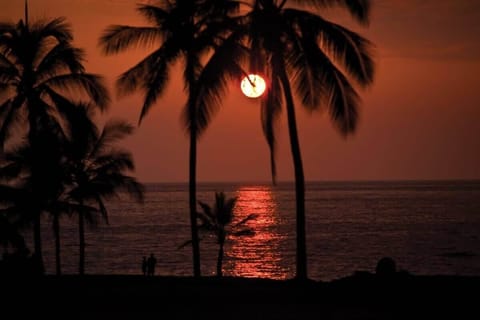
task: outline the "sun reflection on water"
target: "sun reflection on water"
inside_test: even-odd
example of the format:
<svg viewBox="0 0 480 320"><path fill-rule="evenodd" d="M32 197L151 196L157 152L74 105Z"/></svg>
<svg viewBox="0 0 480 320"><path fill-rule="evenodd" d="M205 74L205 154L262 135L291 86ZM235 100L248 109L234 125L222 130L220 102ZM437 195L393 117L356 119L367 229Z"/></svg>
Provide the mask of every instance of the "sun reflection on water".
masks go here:
<svg viewBox="0 0 480 320"><path fill-rule="evenodd" d="M236 193L238 200L235 209L235 219L234 223L243 219L251 214L256 214L256 218L246 224L256 232L253 236L245 236L239 237L230 235L228 240L229 246L226 251L227 258L224 268L225 273L233 276L250 277L260 277L278 279L285 279L289 273L283 262L280 247L281 243L285 236L278 233L276 226L279 222L277 207L274 195L268 186L255 186L253 187L242 187Z"/></svg>

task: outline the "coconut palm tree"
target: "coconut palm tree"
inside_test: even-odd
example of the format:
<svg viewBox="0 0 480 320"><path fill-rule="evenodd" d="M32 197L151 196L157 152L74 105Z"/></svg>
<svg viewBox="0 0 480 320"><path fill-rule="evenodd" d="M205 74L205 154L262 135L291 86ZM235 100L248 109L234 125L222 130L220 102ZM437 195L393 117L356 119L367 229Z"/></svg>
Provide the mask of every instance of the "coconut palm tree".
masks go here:
<svg viewBox="0 0 480 320"><path fill-rule="evenodd" d="M200 228L214 233L217 238L219 249L217 260L217 276L221 277L223 275L222 270L222 266L224 254L224 244L229 233L237 236L247 235L251 235L254 233L252 229L244 226L245 223L255 218L256 214L251 214L240 221L232 225L234 218L234 209L236 204L237 198L235 197L227 199L225 194L222 192L215 192L215 202L213 207L201 201L197 201L203 210L198 213L198 217L201 222Z"/></svg>
<svg viewBox="0 0 480 320"><path fill-rule="evenodd" d="M29 139L36 134L41 117L55 118L60 123L62 119L62 107L57 103L59 95L73 102L81 100L93 101L102 111L106 108L109 101L109 95L101 77L84 72L84 51L72 46L73 35L70 27L62 17L49 20L29 23L28 10L25 9L25 21L21 20L17 23L0 23L0 95L3 99L0 108L0 144L2 148L18 122L22 120L21 114L25 114L28 120L29 134Z"/></svg>
<svg viewBox="0 0 480 320"><path fill-rule="evenodd" d="M60 198L64 190L64 176L62 168L62 162L63 156L59 134L61 130L54 121L49 122L47 118L44 124L49 124L34 136L33 144L28 143L27 139L24 139L22 144L12 147L2 154L2 166L0 170L0 176L6 183L3 187L11 190L2 197L10 206L4 209L12 215L20 226L30 226L33 222L34 238L39 237L35 241L41 242L40 231L40 217L45 213L52 213L56 248L56 266L57 274L61 274L60 267L59 216L62 212L61 208L65 206L61 203ZM40 249L35 255L43 269L42 253Z"/></svg>
<svg viewBox="0 0 480 320"><path fill-rule="evenodd" d="M260 72L268 78L269 89L261 101L263 130L271 152L272 177L275 183L275 123L281 113L282 107L286 108L291 149L295 178L296 204L296 257L296 278L307 279L307 257L305 227L305 187L303 167L297 130L294 95L300 104L309 110L315 111L327 108L332 121L343 135L353 133L356 129L360 99L354 84L363 88L373 83L374 67L371 42L358 34L321 16L322 10L333 5L346 9L356 21L365 24L369 22L370 0L254 0L250 11L243 17L241 26L235 34L244 35L250 50L250 68L255 72Z"/></svg>
<svg viewBox="0 0 480 320"><path fill-rule="evenodd" d="M73 36L70 27L63 18L59 18L29 23L27 4L25 6L25 20L21 20L17 23L0 23L0 153L3 152L5 144L9 142L12 135L21 136L26 132L31 149L38 150L42 147L38 144L40 133L53 122L57 122L57 127L63 130L68 126L64 118L64 109L59 102L66 99L72 103L76 103L86 100L104 111L109 101L109 96L101 78L96 75L86 73L83 66L84 58L84 52L72 45ZM35 166L31 168L32 182L40 186L47 182L43 165L49 163L37 158ZM42 252L40 230L40 210L34 220L35 235L34 239L36 256L42 259ZM38 154L44 155L48 152L44 150ZM38 197L39 202L45 201ZM43 191L41 187L35 190Z"/></svg>
<svg viewBox="0 0 480 320"><path fill-rule="evenodd" d="M235 1L193 0L188 1L158 1L156 5L150 4L139 5L137 10L151 25L139 27L120 25L111 26L105 31L100 40L100 44L105 54L112 54L124 51L128 48L134 48L138 45L153 46L154 50L144 59L121 75L117 82L118 91L124 94L139 90L144 91L144 100L140 116L140 122L164 92L168 82L172 66L181 60L183 67L184 83L187 99L183 113L184 122L189 135L190 144L189 157L189 200L193 264L193 272L196 277L201 276L200 263L200 254L196 221L196 166L197 140L207 127L212 116L218 105L216 99L207 99L199 106L199 85L203 84L199 80L202 69L202 62L218 44L226 30L224 26L224 20L230 12L237 10L239 4ZM223 88L225 83L214 82Z"/></svg>
<svg viewBox="0 0 480 320"><path fill-rule="evenodd" d="M109 120L100 132L92 119L92 106L87 105L82 108L72 109L70 115L73 119L70 128L70 142L67 148L67 171L70 176L70 185L67 197L70 201L77 205L77 210L79 229L79 272L82 276L85 271L85 222L96 225L99 215L108 223L108 214L105 201L119 195L120 191L125 191L139 201L143 201L143 186L126 173L134 170L134 164L132 156L128 151L114 147L115 143L133 132L133 127L122 120Z"/></svg>
<svg viewBox="0 0 480 320"><path fill-rule="evenodd" d="M0 237L0 245L6 249L10 246L18 250L25 248L25 242L23 237L20 232L20 227L16 220L18 219L13 213L12 207L16 204L25 201L25 192L18 186L13 185L11 181L16 176L17 170L9 163L5 164L3 159L0 169Z"/></svg>

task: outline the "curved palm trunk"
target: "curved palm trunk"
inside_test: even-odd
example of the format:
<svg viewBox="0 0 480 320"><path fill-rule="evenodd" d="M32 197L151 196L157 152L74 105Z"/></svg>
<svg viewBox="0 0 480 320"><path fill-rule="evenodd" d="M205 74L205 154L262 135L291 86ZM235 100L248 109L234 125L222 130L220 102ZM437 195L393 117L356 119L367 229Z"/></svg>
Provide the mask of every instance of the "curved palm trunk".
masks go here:
<svg viewBox="0 0 480 320"><path fill-rule="evenodd" d="M84 215L80 211L79 216L79 266L79 273L80 275L84 275L85 261L85 240L84 219Z"/></svg>
<svg viewBox="0 0 480 320"><path fill-rule="evenodd" d="M56 268L56 275L61 275L61 255L60 232L59 215L56 213L54 213L53 220L53 225L55 241L55 248Z"/></svg>
<svg viewBox="0 0 480 320"><path fill-rule="evenodd" d="M277 70L279 73L283 88L286 101L286 106L288 119L289 137L290 137L291 151L294 165L295 179L296 201L296 245L297 249L296 258L296 278L302 280L307 279L307 268L306 245L305 218L305 187L303 167L298 136L296 124L296 119L292 94L289 80L283 63L280 63L281 67Z"/></svg>
<svg viewBox="0 0 480 320"><path fill-rule="evenodd" d="M195 93L196 80L195 73L196 57L191 54L187 54L187 57L185 73L188 85L189 91L187 106L189 112L190 132L190 143L189 166L189 202L190 214L191 236L192 243L193 265L194 277L201 277L200 254L197 219L196 181L196 169L197 147L197 126L196 122L197 116Z"/></svg>

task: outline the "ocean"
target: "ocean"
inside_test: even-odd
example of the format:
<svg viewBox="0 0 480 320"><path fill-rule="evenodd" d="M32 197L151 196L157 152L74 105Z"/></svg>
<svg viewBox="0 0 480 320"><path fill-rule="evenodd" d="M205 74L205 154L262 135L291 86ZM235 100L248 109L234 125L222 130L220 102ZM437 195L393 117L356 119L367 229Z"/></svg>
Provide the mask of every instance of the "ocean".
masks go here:
<svg viewBox="0 0 480 320"><path fill-rule="evenodd" d="M306 184L306 200L308 275L311 279L327 281L351 275L357 271L374 272L379 259L387 255L395 260L397 269L420 275L480 275L480 181L389 181L385 182L310 182ZM191 246L180 247L189 237L188 185L175 183L146 184L146 198L143 204L135 203L124 195L108 201L109 223L99 222L97 226L86 229L86 274L141 274L141 258L153 253L157 259L156 275L192 276ZM295 276L295 192L293 183L280 183L276 186L266 183L199 183L197 199L212 204L215 191L223 191L230 197L236 196L235 219L239 221L252 213L257 217L246 224L255 232L249 236L229 236L226 243L223 270L225 276L258 277L277 279L287 279ZM61 222L62 256L62 273L75 275L78 271L78 231L75 217L62 217ZM202 275L215 275L218 245L213 235L201 233L201 247ZM45 264L47 273L55 273L54 245L50 218L44 217L42 231ZM31 238L27 237L27 244L32 248Z"/></svg>

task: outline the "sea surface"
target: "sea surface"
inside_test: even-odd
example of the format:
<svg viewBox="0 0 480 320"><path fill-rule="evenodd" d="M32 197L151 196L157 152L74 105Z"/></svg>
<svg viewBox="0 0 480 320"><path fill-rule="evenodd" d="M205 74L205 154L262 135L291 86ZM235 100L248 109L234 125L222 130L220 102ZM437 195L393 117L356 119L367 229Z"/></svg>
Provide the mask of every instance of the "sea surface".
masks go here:
<svg viewBox="0 0 480 320"><path fill-rule="evenodd" d="M308 275L311 279L327 281L351 275L356 271L374 272L379 259L387 255L396 261L397 269L420 275L480 275L480 181L397 181L393 182L311 182L306 184L306 200ZM146 184L146 198L143 204L136 203L124 195L108 201L109 224L99 221L97 226L86 229L86 274L141 274L141 258L153 253L158 260L156 275L192 275L191 246L179 247L189 239L188 184ZM276 186L266 183L199 183L198 188L198 200L213 204L215 191L223 191L230 197L239 197L235 209L235 221L239 221L253 213L257 217L246 224L255 234L248 236L229 236L226 243L223 269L224 275L281 279L292 278L295 274L295 195L293 183L280 183ZM62 253L62 272L66 274L78 273L78 231L76 217L64 217L61 221ZM218 245L212 235L201 233L202 275L215 275ZM54 245L50 218L43 219L43 236L44 256L47 273L54 274ZM31 239L26 243L32 248Z"/></svg>

